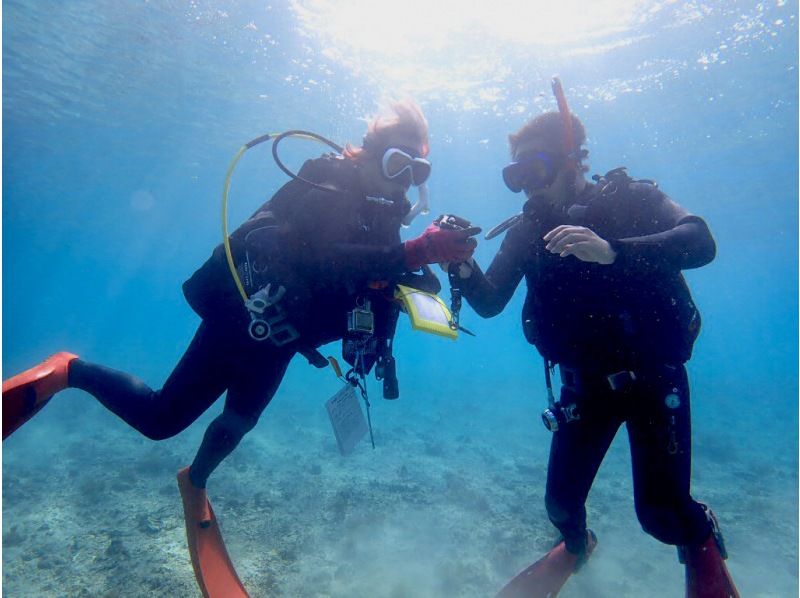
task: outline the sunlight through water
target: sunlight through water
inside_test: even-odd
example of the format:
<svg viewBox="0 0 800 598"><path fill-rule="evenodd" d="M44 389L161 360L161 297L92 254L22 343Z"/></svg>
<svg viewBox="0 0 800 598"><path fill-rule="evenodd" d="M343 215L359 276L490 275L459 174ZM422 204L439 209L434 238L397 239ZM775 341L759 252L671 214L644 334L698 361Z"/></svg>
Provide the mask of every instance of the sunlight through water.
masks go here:
<svg viewBox="0 0 800 598"><path fill-rule="evenodd" d="M357 73L370 73L384 84L415 92L431 90L456 91L501 81L510 74L508 57L534 52L539 56L549 53L582 53L601 52L627 44L641 36L636 29L659 12L664 3L616 0L600 0L590 3L579 0L552 2L516 0L471 4L450 0L435 3L425 0L410 0L401 4L384 0L295 0L292 5L304 34L320 39L326 57L348 66Z"/></svg>
<svg viewBox="0 0 800 598"><path fill-rule="evenodd" d="M517 94L533 81L546 81L558 66L579 69L594 73L602 63L615 66L620 77L577 90L582 101L611 100L622 94L663 87L664 81L677 78L684 70L707 70L711 65L724 66L730 53L740 51L746 56L752 43L769 52L777 35L788 25L782 13L785 3L703 2L668 0L608 0L586 1L499 0L494 2L466 3L450 0L409 0L401 4L384 0L290 0L299 31L316 49L318 56L351 72L354 76L385 92L439 100L459 110L491 109L496 113L513 113L524 108ZM691 31L692 44L681 43ZM791 27L795 17L786 14Z"/></svg>

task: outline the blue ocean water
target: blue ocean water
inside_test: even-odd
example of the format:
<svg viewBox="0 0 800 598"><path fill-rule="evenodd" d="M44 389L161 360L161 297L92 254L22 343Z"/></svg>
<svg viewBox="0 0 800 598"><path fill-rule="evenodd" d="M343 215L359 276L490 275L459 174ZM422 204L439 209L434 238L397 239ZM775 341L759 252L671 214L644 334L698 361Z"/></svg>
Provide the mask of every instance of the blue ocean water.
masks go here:
<svg viewBox="0 0 800 598"><path fill-rule="evenodd" d="M730 568L743 596L790 597L798 592L798 301L797 2L770 2L493 3L492 10L440 3L279 2L227 1L22 2L3 2L3 378L16 374L57 350L68 349L90 360L135 373L157 388L180 357L199 321L182 298L180 287L220 240L220 195L227 164L241 144L263 133L301 127L356 144L383 97L411 95L421 103L431 125L432 213L457 213L487 229L520 209L521 199L504 188L499 172L508 159L506 136L535 114L556 107L548 89L551 74L560 74L573 110L586 124L592 173L625 165L635 177L655 179L675 200L707 220L718 244L716 261L686 275L703 316L703 330L689 365L693 395L693 494L716 509L728 542ZM545 401L541 360L520 334L521 290L499 317L484 321L466 306L461 322L479 335L453 343L400 326L395 346L402 399L387 403L371 381L376 451L363 442L349 458L339 456L323 403L340 387L335 377L297 359L261 421L211 479L209 491L239 573L252 596L488 596L550 546L555 537L542 504L549 438L538 418ZM3 589L7 596L195 596L174 472L192 459L206 425L222 409L219 402L184 434L157 444L138 436L84 393L66 391L3 445ZM621 432L602 467L588 502L589 519L601 542L589 565L566 585L562 596L682 596L682 574L673 550L647 537L634 518L626 435ZM235 227L286 180L263 147L246 154L234 177L230 221ZM320 152L320 146L298 142L286 151L290 165ZM498 240L481 242L475 257L486 266L500 245ZM418 218L403 238L418 235L427 223Z"/></svg>

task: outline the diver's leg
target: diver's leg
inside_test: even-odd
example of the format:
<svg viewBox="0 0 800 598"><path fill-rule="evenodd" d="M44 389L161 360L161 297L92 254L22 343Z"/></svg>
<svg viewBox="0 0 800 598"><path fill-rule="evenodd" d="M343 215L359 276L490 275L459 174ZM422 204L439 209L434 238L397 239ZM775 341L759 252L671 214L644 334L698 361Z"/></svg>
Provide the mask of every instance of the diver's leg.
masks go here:
<svg viewBox="0 0 800 598"><path fill-rule="evenodd" d="M702 506L691 498L690 491L691 445L690 396L686 371L682 365L665 365L650 372L641 372L629 398L630 412L627 425L631 451L636 512L643 529L661 542L674 545L697 544L709 536L710 526Z"/></svg>
<svg viewBox="0 0 800 598"><path fill-rule="evenodd" d="M579 393L577 386L563 385L561 392L561 405L574 403L579 411L580 419L561 424L552 437L545 501L549 518L564 537L545 555L521 572L502 588L497 598L510 598L556 596L567 580L590 556L598 540L586 526L585 502L596 473L620 424L620 417L615 415L608 391L601 386L602 378L598 378L592 389L581 388ZM600 405L605 408L597 409L592 405Z"/></svg>
<svg viewBox="0 0 800 598"><path fill-rule="evenodd" d="M549 518L562 534L569 552L579 554L585 550L587 541L586 514L585 503L590 489L599 467L612 441L621 422L614 411L609 391L599 388L579 393L564 385L561 392L561 404L577 403L581 419L564 424L553 434L548 467L545 502Z"/></svg>
<svg viewBox="0 0 800 598"><path fill-rule="evenodd" d="M727 557L721 532L715 516L708 507L695 501L690 493L691 451L691 433L689 388L685 367L681 365L663 367L651 375L646 375L633 399L633 414L628 423L633 469L635 502L637 515L644 530L662 542L677 545L680 561L686 564L686 595L690 598L702 598L708 596L722 596L738 598L739 594L723 560Z"/></svg>
<svg viewBox="0 0 800 598"><path fill-rule="evenodd" d="M277 390L293 355L291 351L260 351L238 361L229 387L223 412L209 425L197 454L190 468L190 477L192 484L198 488L205 488L208 478L215 468L234 450L246 433L252 429Z"/></svg>
<svg viewBox="0 0 800 598"><path fill-rule="evenodd" d="M248 594L241 583L226 549L219 526L205 488L209 476L224 458L231 453L243 437L256 423L260 414L274 395L291 358L291 351L277 353L269 347L270 343L260 343L247 339L233 347L233 360L225 406L221 415L211 422L192 465L179 471L177 477L183 504L188 546L197 581L204 596L246 598Z"/></svg>
<svg viewBox="0 0 800 598"><path fill-rule="evenodd" d="M103 405L141 433L154 440L168 438L182 431L198 418L224 391L229 382L231 365L231 353L228 338L203 322L186 351L160 391L153 390L142 381L132 375L78 359L71 362L69 370L69 385L92 394Z"/></svg>

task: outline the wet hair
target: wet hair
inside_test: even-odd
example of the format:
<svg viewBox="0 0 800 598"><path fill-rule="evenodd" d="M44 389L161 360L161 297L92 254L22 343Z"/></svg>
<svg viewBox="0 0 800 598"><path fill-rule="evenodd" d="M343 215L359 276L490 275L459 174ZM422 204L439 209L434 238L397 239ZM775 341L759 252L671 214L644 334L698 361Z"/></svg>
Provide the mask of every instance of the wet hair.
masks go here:
<svg viewBox="0 0 800 598"><path fill-rule="evenodd" d="M414 140L422 149L422 156L428 155L428 123L419 105L411 99L391 102L383 113L369 119L367 132L364 137L360 147L347 144L344 153L345 157L354 160L363 159L365 152L374 153L379 153L391 145L390 140L396 135L400 134Z"/></svg>
<svg viewBox="0 0 800 598"><path fill-rule="evenodd" d="M512 159L516 159L519 147L525 142L533 138L542 139L549 148L555 153L566 158L564 150L564 127L562 118L560 113L551 111L540 114L528 122L515 133L509 135L510 150ZM583 125L576 115L571 114L572 124L573 150L579 150L581 145L585 143L586 139L585 130Z"/></svg>

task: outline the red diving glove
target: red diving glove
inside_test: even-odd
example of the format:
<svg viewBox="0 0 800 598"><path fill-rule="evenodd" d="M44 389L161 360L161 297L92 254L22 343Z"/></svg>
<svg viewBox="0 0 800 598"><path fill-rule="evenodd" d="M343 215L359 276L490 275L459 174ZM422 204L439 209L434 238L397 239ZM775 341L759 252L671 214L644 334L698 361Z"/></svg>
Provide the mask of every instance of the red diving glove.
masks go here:
<svg viewBox="0 0 800 598"><path fill-rule="evenodd" d="M426 264L451 262L455 263L467 261L472 255L478 242L470 237L480 231L479 227L465 230L454 230L441 228L435 224L431 224L425 230L422 235L417 238L404 242L405 258L406 264L410 270L415 270Z"/></svg>

